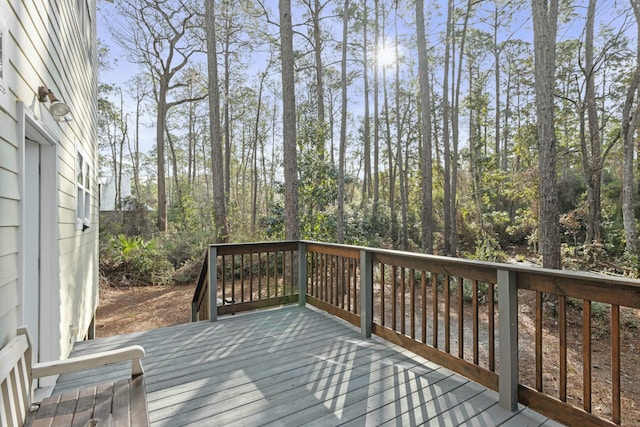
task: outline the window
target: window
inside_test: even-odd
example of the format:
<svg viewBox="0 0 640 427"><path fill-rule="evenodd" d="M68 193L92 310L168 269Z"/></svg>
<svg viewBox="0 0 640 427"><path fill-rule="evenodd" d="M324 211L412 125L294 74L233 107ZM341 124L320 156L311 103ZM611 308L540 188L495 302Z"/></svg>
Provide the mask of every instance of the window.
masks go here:
<svg viewBox="0 0 640 427"><path fill-rule="evenodd" d="M84 230L89 227L90 223L91 209L91 189L90 185L91 177L91 167L87 157L79 148L77 152L76 177L76 230Z"/></svg>

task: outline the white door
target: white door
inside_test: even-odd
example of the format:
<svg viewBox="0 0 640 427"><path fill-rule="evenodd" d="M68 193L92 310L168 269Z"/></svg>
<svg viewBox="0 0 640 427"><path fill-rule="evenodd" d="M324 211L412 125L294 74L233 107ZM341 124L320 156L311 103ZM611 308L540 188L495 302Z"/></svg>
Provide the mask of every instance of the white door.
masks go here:
<svg viewBox="0 0 640 427"><path fill-rule="evenodd" d="M34 350L33 362L58 360L60 356L59 273L58 222L58 162L57 147L53 137L31 114L22 102L17 102L19 139L22 143L20 149L21 210L20 227L20 300L19 307L21 324L28 326Z"/></svg>
<svg viewBox="0 0 640 427"><path fill-rule="evenodd" d="M23 198L24 244L23 261L24 265L23 288L23 323L28 327L33 347L33 355L34 361L39 361L40 321L40 313L41 277L40 267L41 251L40 229L41 217L40 144L31 139L25 137L24 168L24 191Z"/></svg>

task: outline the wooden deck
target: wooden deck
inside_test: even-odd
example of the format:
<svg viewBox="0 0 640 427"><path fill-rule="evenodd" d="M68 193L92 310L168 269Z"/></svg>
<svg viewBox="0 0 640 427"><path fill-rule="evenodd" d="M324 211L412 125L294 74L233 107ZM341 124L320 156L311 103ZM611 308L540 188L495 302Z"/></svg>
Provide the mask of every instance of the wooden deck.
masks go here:
<svg viewBox="0 0 640 427"><path fill-rule="evenodd" d="M205 426L310 425L321 426L352 425L356 426L389 425L550 426L558 424L524 407L514 414L499 407L496 393L377 337L367 340L362 339L358 330L346 322L312 308L287 307L222 318L216 323L200 322L77 343L72 354L76 355L138 343L146 349L144 364L148 404L152 426L200 425ZM59 377L56 392L127 376L131 367L124 363L121 370L113 367Z"/></svg>

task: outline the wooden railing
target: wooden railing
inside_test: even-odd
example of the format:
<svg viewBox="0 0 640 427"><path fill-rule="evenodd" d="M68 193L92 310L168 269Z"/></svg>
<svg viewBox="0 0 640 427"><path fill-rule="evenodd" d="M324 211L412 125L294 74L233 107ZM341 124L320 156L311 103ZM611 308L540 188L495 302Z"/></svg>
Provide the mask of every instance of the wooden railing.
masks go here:
<svg viewBox="0 0 640 427"><path fill-rule="evenodd" d="M191 315L192 321L205 320L209 320L209 269L208 271L209 263L209 251L207 250L205 254L203 263L197 284L192 301L192 313Z"/></svg>
<svg viewBox="0 0 640 427"><path fill-rule="evenodd" d="M632 393L632 385L640 380L622 375L623 368L640 362L640 356L633 352L634 338L623 333L621 323L640 322L640 285L638 281L608 276L544 269L519 265L490 263L410 253L313 242L279 242L255 244L211 246L208 260L209 272L215 264L216 277L201 278L201 282L215 285L216 293L224 302L209 318L225 313L296 301L316 306L359 326L364 337L374 333L499 392L501 405L514 411L518 402L568 425L615 425L637 422L637 414L624 409L638 406L637 396ZM201 308L196 318L203 319L206 311ZM201 288L197 294L204 295L207 291ZM599 401L593 405L593 396Z"/></svg>
<svg viewBox="0 0 640 427"><path fill-rule="evenodd" d="M263 243L211 245L206 255L192 303L192 321L207 320L221 315L285 304L298 301L298 242L265 242ZM212 304L217 305L217 310L210 311ZM216 271L216 275L210 275L210 271ZM210 289L216 289L211 294ZM215 286L211 286L212 281Z"/></svg>
<svg viewBox="0 0 640 427"><path fill-rule="evenodd" d="M360 327L360 296L359 292L360 286L359 272L360 268L360 249L342 246L326 245L308 242L306 246L307 256L307 268L306 301L311 304L340 317Z"/></svg>

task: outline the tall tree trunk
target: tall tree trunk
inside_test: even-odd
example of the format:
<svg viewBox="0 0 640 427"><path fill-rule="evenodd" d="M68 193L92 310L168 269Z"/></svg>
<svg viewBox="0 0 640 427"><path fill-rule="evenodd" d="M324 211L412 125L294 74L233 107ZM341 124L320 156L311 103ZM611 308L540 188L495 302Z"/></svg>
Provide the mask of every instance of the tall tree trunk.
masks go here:
<svg viewBox="0 0 640 427"><path fill-rule="evenodd" d="M231 178L231 153L232 151L230 113L230 67L229 58L230 42L229 38L231 32L228 27L229 24L227 19L227 30L225 35L224 68L224 104L223 108L224 118L224 125L223 129L224 137L224 183L225 205L228 206L230 202Z"/></svg>
<svg viewBox="0 0 640 427"><path fill-rule="evenodd" d="M634 175L633 165L634 157L634 137L640 121L640 106L638 102L638 94L640 90L640 0L630 0L634 13L637 29L636 63L633 77L628 87L623 110L622 124L623 152L622 202L623 221L626 241L626 252L631 255L638 255L639 251L634 208L635 208Z"/></svg>
<svg viewBox="0 0 640 427"><path fill-rule="evenodd" d="M446 255L453 255L453 251L451 238L452 228L451 220L452 216L451 208L452 204L451 187L451 161L450 146L451 142L450 137L450 117L449 94L449 74L451 50L451 39L453 36L453 24L454 4L453 0L448 1L445 43L444 74L443 81L443 99L442 103L443 115L443 136L444 158L444 207L443 211L444 215L444 251Z"/></svg>
<svg viewBox="0 0 640 427"><path fill-rule="evenodd" d="M347 110L347 57L348 35L349 7L349 0L345 0L343 14L343 32L342 47L341 70L341 121L339 151L338 182L338 190L337 237L338 243L344 243L345 237L344 214L345 184L344 180L345 168L346 144Z"/></svg>
<svg viewBox="0 0 640 427"><path fill-rule="evenodd" d="M173 179L175 190L175 199L171 201L173 207L177 202L177 206L182 204L182 194L179 182L178 171L177 158L174 145L173 140L169 132L167 131L166 135L169 146L171 163L173 171Z"/></svg>
<svg viewBox="0 0 640 427"><path fill-rule="evenodd" d="M420 109L421 137L421 187L422 198L421 221L422 226L421 237L421 249L427 253L433 253L433 206L432 147L431 134L432 130L431 119L431 105L429 76L424 17L424 0L416 0L416 24L419 67Z"/></svg>
<svg viewBox="0 0 640 427"><path fill-rule="evenodd" d="M322 38L320 26L320 15L322 7L320 0L314 0L312 14L313 26L314 54L316 73L317 107L317 114L319 135L317 135L318 151L319 159L323 162L325 154L326 127L325 123L324 84L322 54Z"/></svg>
<svg viewBox="0 0 640 427"><path fill-rule="evenodd" d="M542 254L544 267L559 269L561 265L559 230L558 192L556 168L557 154L554 120L554 93L556 54L556 44L558 9L558 0L532 0L534 39L535 71L535 85L537 120L539 148L539 166L540 176L539 180L540 214L540 247Z"/></svg>
<svg viewBox="0 0 640 427"><path fill-rule="evenodd" d="M457 182L459 136L459 103L461 88L462 70L468 24L473 4L472 0L468 0L467 7L465 13L460 45L455 88L453 99L452 130L452 135L453 149L451 167L451 204L450 208L451 222L451 253L456 255L457 251Z"/></svg>
<svg viewBox="0 0 640 427"><path fill-rule="evenodd" d="M120 102L119 113L120 115L118 123L119 130L118 155L118 171L116 177L116 207L118 210L122 210L122 185L123 167L124 145L128 136L128 124L124 114L122 89L119 90L120 98Z"/></svg>
<svg viewBox="0 0 640 427"><path fill-rule="evenodd" d="M386 68L383 68L382 75L383 97L383 105L385 121L385 129L386 133L385 137L387 149L388 169L389 195L388 206L391 217L389 234L391 239L394 241L394 246L397 236L397 230L398 216L395 207L395 175L394 156L391 138L390 111L389 113L387 81L386 74Z"/></svg>
<svg viewBox="0 0 640 427"><path fill-rule="evenodd" d="M187 188L189 193L193 194L194 184L195 180L194 176L195 148L195 116L193 103L190 103L188 107L188 131L187 140L188 144L187 151ZM190 84L190 97L193 91Z"/></svg>
<svg viewBox="0 0 640 427"><path fill-rule="evenodd" d="M402 145L403 131L400 110L400 74L398 28L397 19L398 21L398 8L399 2L396 0L395 3L394 24L395 40L394 44L395 56L395 87L396 91L395 96L396 122L396 160L398 169L399 187L400 191L401 221L402 223L400 228L401 242L401 246L403 250L409 250L408 231L408 204L405 183L407 179L404 166Z"/></svg>
<svg viewBox="0 0 640 427"><path fill-rule="evenodd" d="M167 199L165 175L165 157L164 134L166 127L167 105L167 99L166 101L168 83L166 82L166 78L163 74L160 78L158 90L158 99L156 117L156 147L158 184L157 193L158 204L157 221L158 231L163 232L167 230Z"/></svg>
<svg viewBox="0 0 640 427"><path fill-rule="evenodd" d="M585 244L599 243L601 239L601 182L602 170L601 159L602 155L601 144L595 87L594 48L594 26L596 6L596 0L589 0L587 12L585 50L585 66L584 71L586 79L586 87L585 98L588 118L590 147L590 159L587 159L585 170L588 188L587 196L589 209Z"/></svg>
<svg viewBox="0 0 640 427"><path fill-rule="evenodd" d="M267 75L267 70L261 75L258 93L258 102L254 130L253 165L252 203L251 212L251 231L254 235L256 231L257 213L258 185L259 178L258 169L258 163L257 156L258 146L260 139L260 122L262 106L262 96L264 81ZM267 69L269 68L268 64Z"/></svg>
<svg viewBox="0 0 640 427"><path fill-rule="evenodd" d="M388 205L391 218L390 221L389 237L396 245L398 216L395 207L395 174L394 155L391 138L391 121L389 107L389 101L387 79L387 68L388 64L384 64L382 70L383 107L386 148L388 164L388 172L389 194ZM382 21L382 32L381 37L383 41L382 49L386 50L385 42L386 36L385 32L386 22L386 11L383 10Z"/></svg>
<svg viewBox="0 0 640 427"><path fill-rule="evenodd" d="M506 96L504 109L505 113L503 118L504 122L502 132L502 138L503 142L502 151L502 170L507 171L508 169L508 161L510 149L509 145L510 137L510 120L511 100L512 74L510 65L507 69L506 85L505 92Z"/></svg>
<svg viewBox="0 0 640 427"><path fill-rule="evenodd" d="M140 167L139 153L140 133L141 104L144 97L144 91L141 90L140 84L136 79L136 99L135 126L134 146L132 156L133 171L135 187L136 187L136 200L141 203L142 196L141 198Z"/></svg>
<svg viewBox="0 0 640 427"><path fill-rule="evenodd" d="M289 240L298 240L300 236L298 208L297 148L296 143L296 112L294 78L294 61L292 21L290 0L279 0L280 27L281 47L282 77L283 117L283 145L285 192L285 238Z"/></svg>
<svg viewBox="0 0 640 427"><path fill-rule="evenodd" d="M211 156L211 174L213 186L213 197L214 219L216 231L214 238L217 243L227 242L229 233L227 221L225 197L222 140L220 117L217 53L215 25L215 0L206 0L206 17L205 17L207 37L206 41L207 47L208 82L209 102Z"/></svg>
<svg viewBox="0 0 640 427"><path fill-rule="evenodd" d="M366 0L363 3L363 75L364 87L364 133L363 137L364 143L364 168L362 194L362 204L364 205L365 201L370 200L372 196L371 153L370 104L370 94L368 68L368 9Z"/></svg>
<svg viewBox="0 0 640 427"><path fill-rule="evenodd" d="M498 45L498 34L499 18L498 7L496 4L493 15L493 44L494 66L495 86L495 90L494 94L495 98L495 160L496 168L501 168L501 111L500 100L501 92L500 88L501 78L501 71L500 56L501 50Z"/></svg>
<svg viewBox="0 0 640 427"><path fill-rule="evenodd" d="M376 48L374 67L374 94L373 98L374 102L374 151L373 174L373 190L374 206L373 219L376 220L379 201L379 149L380 143L379 138L380 134L379 123L379 48L380 37L379 16L379 0L374 0L375 14L375 50Z"/></svg>

